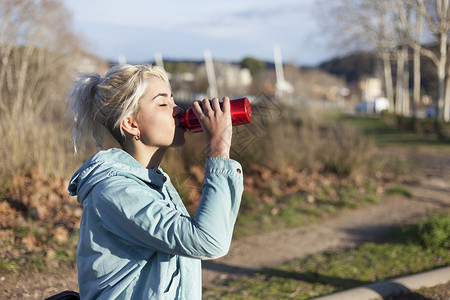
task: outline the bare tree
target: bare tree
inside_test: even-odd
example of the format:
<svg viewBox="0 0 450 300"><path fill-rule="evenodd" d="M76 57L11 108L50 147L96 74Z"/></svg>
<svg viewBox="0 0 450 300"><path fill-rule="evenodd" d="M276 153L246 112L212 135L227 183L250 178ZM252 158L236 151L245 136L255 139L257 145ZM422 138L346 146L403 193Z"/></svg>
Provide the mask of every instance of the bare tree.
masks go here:
<svg viewBox="0 0 450 300"><path fill-rule="evenodd" d="M67 91L73 79L71 75L79 57L79 39L71 32L69 14L58 0L0 0L0 149L0 172L3 176L0 183L25 170L37 166L49 172L62 174L72 168L74 161L66 157L70 147L70 136L63 120Z"/></svg>
<svg viewBox="0 0 450 300"><path fill-rule="evenodd" d="M389 110L392 112L394 109L393 101L394 97L394 87L393 83L391 61L397 48L398 40L396 33L390 29L395 28L394 24L395 20L393 15L389 9L388 0L375 1L365 0L340 0L342 1L333 3L337 6L332 10L330 18L333 22L331 32L339 37L340 44L357 49L369 48L376 51L377 56L381 59L383 66L384 83L386 96L390 102ZM335 33L339 31L339 36Z"/></svg>
<svg viewBox="0 0 450 300"><path fill-rule="evenodd" d="M413 69L414 67L413 74L413 101L412 103L413 115L414 119L417 115L417 108L420 103L421 91L421 68L420 63L421 61L420 56L421 50L420 42L422 34L423 18L415 12L415 18L412 18L412 20L415 20L415 27L413 24L413 32L411 35L413 42Z"/></svg>
<svg viewBox="0 0 450 300"><path fill-rule="evenodd" d="M437 120L442 115L445 121L450 121L450 82L448 79L446 88L445 78L450 72L450 68L446 70L447 53L449 44L448 37L450 30L450 21L449 0L396 0L397 8L397 13L402 22L407 38L408 43L414 51L415 71L415 75L419 67L415 65L419 58L419 52L430 59L436 66L438 81L438 97L435 102L436 114ZM421 46L422 24L422 20L425 20L426 28L437 41L439 47L438 54ZM404 9L405 5L414 11L417 22L415 27L410 24ZM416 103L419 92L415 90L414 94L415 102ZM414 78L415 83L420 80L416 74Z"/></svg>
<svg viewBox="0 0 450 300"><path fill-rule="evenodd" d="M400 0L396 0L394 6L394 1L388 1L389 9L396 15L400 15L400 11L403 15L397 19L395 23L400 46L398 47L397 54L397 90L396 113L406 116L410 116L410 106L409 83L409 51L408 34L405 30L410 30L411 24L411 7L406 5Z"/></svg>
<svg viewBox="0 0 450 300"><path fill-rule="evenodd" d="M426 22L428 29L436 39L439 46L439 50L437 54L429 50L422 47L421 50L422 54L428 57L437 66L438 86L438 97L435 103L436 111L436 117L439 118L442 114L445 121L450 121L450 96L445 98L445 79L447 72L446 65L448 54L447 55L449 41L450 25L450 12L449 8L450 0L417 0L415 1L409 0L412 7L416 9L419 14L423 17Z"/></svg>
<svg viewBox="0 0 450 300"><path fill-rule="evenodd" d="M407 92L407 86L404 85L407 83L408 78L406 74L408 55L408 49L404 44L396 51L397 55L397 63L396 86L396 96L395 109L395 113L399 115L405 115L406 113L405 108L406 104L405 103L408 97Z"/></svg>
<svg viewBox="0 0 450 300"><path fill-rule="evenodd" d="M21 119L30 121L40 116L56 103L64 102L64 95L69 79L69 69L72 63L73 55L78 52L79 45L78 38L70 31L70 16L59 1L53 0L0 0L0 112L3 119L17 120ZM2 122L3 125L9 122Z"/></svg>
<svg viewBox="0 0 450 300"><path fill-rule="evenodd" d="M413 50L413 90L412 113L414 120L417 114L417 107L420 102L421 84L420 56L423 18L412 6L408 1L402 0L395 0L395 3L392 3L392 9L398 17L399 21L399 31L401 32L402 44L407 45Z"/></svg>
<svg viewBox="0 0 450 300"><path fill-rule="evenodd" d="M408 84L409 80L408 68L406 64L409 60L407 56L408 51L407 45L413 50L414 72L414 99L412 103L413 115L416 116L416 107L420 100L420 59L421 55L428 57L436 66L438 81L438 96L435 102L436 114L436 120L443 117L446 122L450 121L450 63L447 67L450 26L450 0L382 0L378 1L362 0L341 0L338 5L342 10L335 9L331 18L334 22L334 32L339 31L344 38L340 41L347 46L352 45L351 40L356 40L360 43L365 43L373 47L383 62L384 68L384 76L387 96L392 102L393 96L393 87L390 61L396 54L397 62L397 91L395 108L397 113L408 114L409 106ZM438 45L438 51L436 52L422 46L422 32L430 33ZM397 35L392 34L392 28L396 28Z"/></svg>

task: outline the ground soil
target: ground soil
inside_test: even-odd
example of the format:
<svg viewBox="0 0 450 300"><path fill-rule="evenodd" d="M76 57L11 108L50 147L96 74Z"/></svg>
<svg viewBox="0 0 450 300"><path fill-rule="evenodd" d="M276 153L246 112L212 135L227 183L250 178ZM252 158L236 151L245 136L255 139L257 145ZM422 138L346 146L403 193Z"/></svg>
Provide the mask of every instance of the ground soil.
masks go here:
<svg viewBox="0 0 450 300"><path fill-rule="evenodd" d="M408 198L400 196L388 196L376 204L352 210L345 211L338 215L301 227L240 238L233 241L228 255L218 260L203 262L203 280L205 286L217 284L238 276L250 276L265 267L275 266L290 260L326 250L332 249L353 247L367 241L382 241L388 239L390 230L393 226L410 222L417 220L424 216L439 212L450 211L450 155L446 153L433 152L422 150L401 150L398 154L410 156L418 163L419 167L414 175L418 179L403 183L412 193L412 197ZM16 275L0 274L0 299L42 299L65 290L78 290L76 269L56 269L50 273L29 272L25 274ZM448 292L443 288L441 294Z"/></svg>

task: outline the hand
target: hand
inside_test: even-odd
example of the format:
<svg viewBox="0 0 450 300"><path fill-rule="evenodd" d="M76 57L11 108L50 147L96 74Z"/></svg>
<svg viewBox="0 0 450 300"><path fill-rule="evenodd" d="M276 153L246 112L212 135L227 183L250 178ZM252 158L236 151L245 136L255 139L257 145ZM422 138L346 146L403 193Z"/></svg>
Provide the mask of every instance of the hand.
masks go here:
<svg viewBox="0 0 450 300"><path fill-rule="evenodd" d="M207 157L222 157L229 158L229 154L231 145L232 131L232 126L230 110L230 101L228 97L223 97L222 109L218 98L213 98L211 101L207 99L202 99L202 107L199 101L192 103L192 109L199 121L205 134L207 145Z"/></svg>

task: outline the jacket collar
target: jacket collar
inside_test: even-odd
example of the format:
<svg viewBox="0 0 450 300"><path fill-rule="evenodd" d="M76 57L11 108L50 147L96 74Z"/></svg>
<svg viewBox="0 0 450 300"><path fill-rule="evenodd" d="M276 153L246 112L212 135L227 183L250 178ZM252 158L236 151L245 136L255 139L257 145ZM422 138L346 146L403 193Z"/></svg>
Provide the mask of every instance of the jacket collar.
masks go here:
<svg viewBox="0 0 450 300"><path fill-rule="evenodd" d="M68 189L71 195L77 195L81 196L81 189L84 189L86 193L93 188L96 184L107 177L119 175L140 180L144 182L161 188L168 179L168 175L161 169L156 168L150 169L145 168L128 153L121 149L115 148L111 148L111 149L100 151L94 155L79 168L70 181Z"/></svg>

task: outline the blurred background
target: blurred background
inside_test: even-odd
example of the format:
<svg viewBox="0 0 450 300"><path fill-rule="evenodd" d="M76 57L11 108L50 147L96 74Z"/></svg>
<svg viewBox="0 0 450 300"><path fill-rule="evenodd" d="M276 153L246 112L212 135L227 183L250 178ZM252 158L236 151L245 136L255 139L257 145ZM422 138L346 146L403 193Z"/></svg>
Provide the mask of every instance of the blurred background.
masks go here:
<svg viewBox="0 0 450 300"><path fill-rule="evenodd" d="M65 101L78 72L91 72L103 75L114 64L157 64L168 71L176 103L185 108L192 102L207 97L249 97L254 110L254 124L235 128L232 156L242 163L247 171L246 187L237 232L244 236L259 230L271 230L299 225L307 219L333 213L337 210L375 202L412 170L414 164L401 154L387 155L389 143L402 143L403 149L438 147L448 147L450 132L450 64L449 43L450 21L448 1L406 0L334 0L227 1L206 3L196 0L181 2L170 1L0 0L0 177L0 206L1 268L17 270L33 262L40 268L52 262L73 264L81 209L76 200L67 195L67 183L74 171L98 149L88 144L85 151L75 156L71 147L70 118L66 112ZM195 211L201 191L203 136L187 133L187 146L169 152L163 166L168 171L191 212ZM367 136L367 132L390 132L402 132L390 140ZM110 138L106 146L114 145Z"/></svg>

